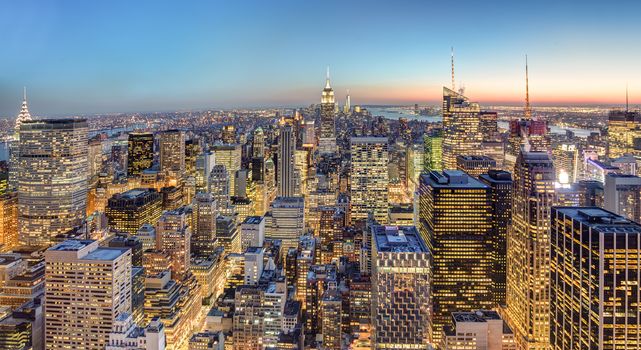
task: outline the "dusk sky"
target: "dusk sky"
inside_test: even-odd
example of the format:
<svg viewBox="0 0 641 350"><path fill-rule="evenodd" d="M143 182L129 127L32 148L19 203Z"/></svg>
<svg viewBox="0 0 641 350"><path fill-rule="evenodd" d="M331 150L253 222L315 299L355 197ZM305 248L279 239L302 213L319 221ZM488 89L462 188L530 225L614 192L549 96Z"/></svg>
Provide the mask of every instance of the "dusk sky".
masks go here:
<svg viewBox="0 0 641 350"><path fill-rule="evenodd" d="M27 86L31 110L34 115L66 115L90 113L271 106L306 106L319 101L328 64L339 104L343 104L346 89L350 89L353 104L397 104L434 103L440 99L442 85L450 85L450 46L454 46L456 58L456 84L464 84L468 97L483 104L522 104L524 93L524 57L527 53L530 65L530 94L533 105L587 103L624 103L626 82L632 102L641 104L641 1L580 1L570 2L548 1L227 1L62 1L0 0L0 116L16 116L22 96L22 86Z"/></svg>

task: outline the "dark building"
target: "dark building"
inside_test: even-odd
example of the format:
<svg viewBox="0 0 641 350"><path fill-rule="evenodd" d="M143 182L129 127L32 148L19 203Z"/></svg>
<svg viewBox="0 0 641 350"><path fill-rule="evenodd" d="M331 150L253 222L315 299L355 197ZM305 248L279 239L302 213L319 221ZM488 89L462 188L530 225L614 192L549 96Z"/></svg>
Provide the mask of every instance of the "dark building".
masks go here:
<svg viewBox="0 0 641 350"><path fill-rule="evenodd" d="M139 176L143 171L152 167L154 155L153 145L154 147L154 137L152 133L130 133L128 136L127 172L128 176Z"/></svg>
<svg viewBox="0 0 641 350"><path fill-rule="evenodd" d="M506 289L506 273L507 251L507 234L508 228L511 224L512 188L513 183L511 175L509 172L497 170L491 170L486 174L482 174L478 177L480 181L490 187L491 191L492 217L492 239L493 271L492 275L493 283L493 296L495 304L501 305L505 305Z"/></svg>
<svg viewBox="0 0 641 350"><path fill-rule="evenodd" d="M434 171L421 175L420 186L420 233L432 254L433 263L432 267L433 335L433 342L440 341L443 327L450 323L450 314L455 311L470 311L478 309L491 309L495 305L492 294L493 288L492 280L494 264L493 241L493 206L490 187L459 170L445 170L441 172Z"/></svg>
<svg viewBox="0 0 641 350"><path fill-rule="evenodd" d="M579 206L589 206L604 207L604 192L603 183L599 181L593 180L584 180L574 184L579 194Z"/></svg>
<svg viewBox="0 0 641 350"><path fill-rule="evenodd" d="M106 212L110 227L118 231L127 233L134 235L143 224L148 224L155 225L159 218L162 212L162 198L160 194L153 189L143 189L141 188L132 190L112 196L108 201Z"/></svg>

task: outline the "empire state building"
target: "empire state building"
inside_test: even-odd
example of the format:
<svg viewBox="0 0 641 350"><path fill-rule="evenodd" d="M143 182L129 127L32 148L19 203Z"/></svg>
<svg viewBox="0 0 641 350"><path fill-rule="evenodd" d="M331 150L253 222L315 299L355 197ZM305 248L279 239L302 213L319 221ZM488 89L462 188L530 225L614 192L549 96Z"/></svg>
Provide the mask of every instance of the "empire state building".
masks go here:
<svg viewBox="0 0 641 350"><path fill-rule="evenodd" d="M336 149L335 114L336 105L335 102L334 92L330 85L329 68L327 69L326 85L322 92L321 98L320 119L320 126L319 151L321 154L326 153L334 153Z"/></svg>

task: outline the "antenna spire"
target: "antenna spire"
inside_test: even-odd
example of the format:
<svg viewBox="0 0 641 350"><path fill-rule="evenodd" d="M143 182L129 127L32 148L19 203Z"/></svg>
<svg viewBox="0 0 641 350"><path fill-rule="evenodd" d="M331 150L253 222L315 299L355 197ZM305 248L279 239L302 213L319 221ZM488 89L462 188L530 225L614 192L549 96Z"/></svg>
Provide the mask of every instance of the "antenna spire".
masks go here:
<svg viewBox="0 0 641 350"><path fill-rule="evenodd" d="M529 90L528 69L528 65L527 54L525 57L525 73L526 91L525 104L526 102L525 109L525 119L531 119L532 112L530 104L529 95Z"/></svg>
<svg viewBox="0 0 641 350"><path fill-rule="evenodd" d="M25 101L27 100L26 87L25 85L23 88L23 100Z"/></svg>
<svg viewBox="0 0 641 350"><path fill-rule="evenodd" d="M329 89L330 87L330 74L329 65L327 66L326 79L326 89Z"/></svg>
<svg viewBox="0 0 641 350"><path fill-rule="evenodd" d="M454 50L452 46L451 48L451 87L452 91L455 91L455 78L454 61Z"/></svg>

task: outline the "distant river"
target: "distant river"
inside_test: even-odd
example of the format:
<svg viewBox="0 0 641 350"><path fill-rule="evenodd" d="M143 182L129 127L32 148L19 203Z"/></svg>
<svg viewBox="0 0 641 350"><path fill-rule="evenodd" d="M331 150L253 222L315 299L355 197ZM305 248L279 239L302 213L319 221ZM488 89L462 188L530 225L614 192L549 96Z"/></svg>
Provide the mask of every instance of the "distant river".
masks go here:
<svg viewBox="0 0 641 350"><path fill-rule="evenodd" d="M368 109L373 116L383 116L384 118L397 120L402 117L406 118L409 120L416 120L430 122L439 122L443 119L440 115L430 116L416 115L410 110L399 107L368 107ZM566 130L572 131L576 136L585 138L593 132L599 132L599 130L593 129L588 129L569 127L561 127L550 125L550 132L557 134L565 134ZM508 129L508 122L500 121L498 123L499 128Z"/></svg>

